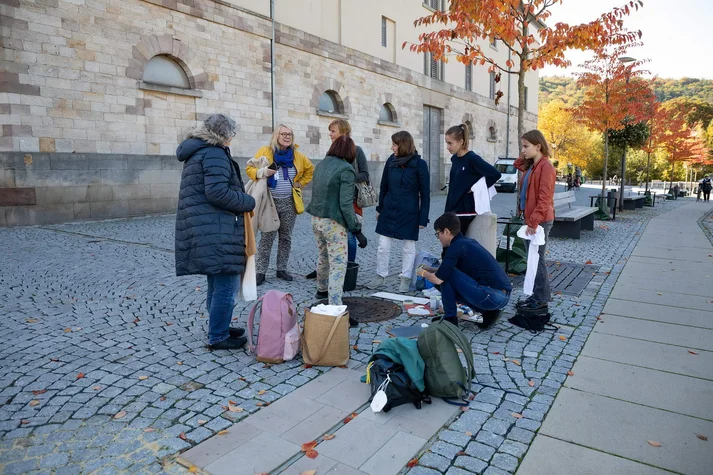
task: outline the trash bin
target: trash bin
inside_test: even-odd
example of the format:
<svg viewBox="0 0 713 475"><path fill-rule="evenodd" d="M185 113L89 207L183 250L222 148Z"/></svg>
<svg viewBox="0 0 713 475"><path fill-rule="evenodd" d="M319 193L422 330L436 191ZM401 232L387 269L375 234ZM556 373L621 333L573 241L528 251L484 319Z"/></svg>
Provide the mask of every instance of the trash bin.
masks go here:
<svg viewBox="0 0 713 475"><path fill-rule="evenodd" d="M347 262L347 270L345 276L343 287L343 291L350 291L355 290L357 283L358 272L359 268L359 264L354 262Z"/></svg>

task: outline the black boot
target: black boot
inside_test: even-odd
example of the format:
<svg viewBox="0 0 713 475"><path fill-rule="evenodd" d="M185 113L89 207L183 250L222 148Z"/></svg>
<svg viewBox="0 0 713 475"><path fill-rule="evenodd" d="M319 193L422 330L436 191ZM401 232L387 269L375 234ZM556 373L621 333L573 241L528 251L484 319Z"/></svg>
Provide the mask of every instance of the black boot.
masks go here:
<svg viewBox="0 0 713 475"><path fill-rule="evenodd" d="M262 285L265 281L265 274L256 273L256 285L258 286Z"/></svg>
<svg viewBox="0 0 713 475"><path fill-rule="evenodd" d="M324 299L328 298L328 291L320 291L318 289L315 295L315 298L320 299Z"/></svg>
<svg viewBox="0 0 713 475"><path fill-rule="evenodd" d="M317 271L315 270L305 276L306 279L316 279L317 277Z"/></svg>
<svg viewBox="0 0 713 475"><path fill-rule="evenodd" d="M229 333L231 338L236 338L241 337L245 334L245 330L244 328L230 327L229 329Z"/></svg>
<svg viewBox="0 0 713 475"><path fill-rule="evenodd" d="M229 337L229 338L220 342L213 344L209 344L208 347L211 350L225 350L240 349L244 347L247 342L247 338L243 337L233 338Z"/></svg>
<svg viewBox="0 0 713 475"><path fill-rule="evenodd" d="M358 327L359 324L360 323L351 317L349 317L349 320L350 328L353 328Z"/></svg>
<svg viewBox="0 0 713 475"><path fill-rule="evenodd" d="M495 310L491 311L482 311L481 314L483 319L483 323L476 323L477 326L482 329L486 329L493 325L497 320L500 316L502 312L501 310Z"/></svg>
<svg viewBox="0 0 713 475"><path fill-rule="evenodd" d="M276 273L276 277L283 280L288 281L293 281L293 277L286 271L279 271L279 269Z"/></svg>

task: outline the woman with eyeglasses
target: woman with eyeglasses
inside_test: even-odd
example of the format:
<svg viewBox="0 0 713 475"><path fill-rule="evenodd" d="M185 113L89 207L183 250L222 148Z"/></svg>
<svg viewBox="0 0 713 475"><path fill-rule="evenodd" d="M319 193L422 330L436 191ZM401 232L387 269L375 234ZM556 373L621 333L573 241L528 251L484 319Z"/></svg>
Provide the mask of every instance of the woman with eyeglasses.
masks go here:
<svg viewBox="0 0 713 475"><path fill-rule="evenodd" d="M312 180L314 169L312 162L303 154L299 152L294 140L294 132L288 127L280 123L274 131L269 145L259 148L254 158L266 158L269 165L260 169L249 165L245 170L251 180L267 179L267 188L274 201L280 223L278 230L261 234L256 260L256 284L260 285L265 282L265 277L275 236L279 235L276 269L276 277L290 282L294 279L287 271L291 245L291 235L297 214L296 199L301 213L304 209L300 190Z"/></svg>

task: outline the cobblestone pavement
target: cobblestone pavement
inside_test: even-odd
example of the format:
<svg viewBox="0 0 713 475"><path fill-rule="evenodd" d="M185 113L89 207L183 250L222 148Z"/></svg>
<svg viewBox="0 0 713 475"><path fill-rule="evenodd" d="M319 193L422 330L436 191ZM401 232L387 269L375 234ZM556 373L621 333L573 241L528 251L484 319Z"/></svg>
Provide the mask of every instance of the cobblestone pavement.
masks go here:
<svg viewBox="0 0 713 475"><path fill-rule="evenodd" d="M0 473L136 473L183 472L171 461L175 454L207 438L311 380L329 368L304 368L301 359L278 365L257 364L248 353L206 350L205 279L199 276L174 277L173 238L174 216L164 216L0 230L0 245L5 249L0 266L0 297L2 346L0 352ZM513 473L587 338L626 259L650 217L688 202L682 200L622 214L614 223L599 222L578 241L552 239L548 258L584 264L587 260L601 267L580 297L555 296L552 308L554 322L564 326L556 333L533 335L512 326L504 319L485 332L465 324L475 355L479 393L469 409L443 431L410 473ZM301 215L296 223L290 265L296 281L287 283L274 278L274 261L262 292L272 287L292 292L301 307L312 302L316 284L301 277L315 267L315 246L308 215ZM388 322L366 324L352 330L353 360L364 363L390 326L418 321L403 314ZM369 246L358 254L360 285L371 279L376 250L374 210L369 209L364 219ZM388 290L396 291L400 257L399 246L394 246ZM418 248L441 252L431 228L422 231ZM514 205L514 195L497 195L493 209L504 216ZM445 197L433 198L431 220L439 216ZM238 302L234 318L243 322L250 304ZM229 400L246 410L240 413L224 411ZM509 310L520 294L515 290ZM350 294L367 294L364 289Z"/></svg>

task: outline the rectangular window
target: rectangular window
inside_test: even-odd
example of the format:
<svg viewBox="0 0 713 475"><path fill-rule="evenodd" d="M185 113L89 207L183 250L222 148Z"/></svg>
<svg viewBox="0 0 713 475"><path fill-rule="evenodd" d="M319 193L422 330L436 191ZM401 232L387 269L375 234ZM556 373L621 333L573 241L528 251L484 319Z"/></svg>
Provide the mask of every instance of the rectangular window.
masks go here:
<svg viewBox="0 0 713 475"><path fill-rule="evenodd" d="M490 99L495 99L496 91L496 86L495 77L496 73L491 71L490 76L490 82L489 95Z"/></svg>
<svg viewBox="0 0 713 475"><path fill-rule="evenodd" d="M435 10L444 10L444 9L445 0L423 0L423 4L428 7Z"/></svg>
<svg viewBox="0 0 713 475"><path fill-rule="evenodd" d="M492 48L497 50L497 40L498 39L494 38L492 39L491 40L490 45Z"/></svg>
<svg viewBox="0 0 713 475"><path fill-rule="evenodd" d="M386 18L382 16L381 21L381 46L383 47L387 47L387 20Z"/></svg>
<svg viewBox="0 0 713 475"><path fill-rule="evenodd" d="M444 63L440 61L435 60L430 52L426 52L428 53L424 53L424 74L435 79L444 80Z"/></svg>
<svg viewBox="0 0 713 475"><path fill-rule="evenodd" d="M469 91L472 91L472 63L465 66L465 89Z"/></svg>
<svg viewBox="0 0 713 475"><path fill-rule="evenodd" d="M528 87L524 87L524 110L528 110L527 106L528 104Z"/></svg>

